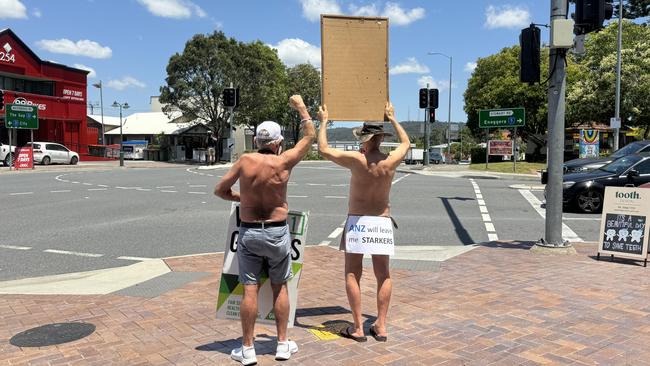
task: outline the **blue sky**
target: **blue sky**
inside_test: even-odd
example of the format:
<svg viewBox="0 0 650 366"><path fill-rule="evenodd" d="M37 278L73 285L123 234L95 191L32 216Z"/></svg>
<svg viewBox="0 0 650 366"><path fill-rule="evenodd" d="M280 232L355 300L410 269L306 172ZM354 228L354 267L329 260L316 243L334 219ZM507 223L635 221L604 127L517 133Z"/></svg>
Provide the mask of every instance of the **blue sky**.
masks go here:
<svg viewBox="0 0 650 366"><path fill-rule="evenodd" d="M426 81L440 89L440 107L436 113L439 120L447 121L449 60L441 56L429 56L427 52L441 52L453 57L452 103L452 121L466 121L462 96L470 76L472 63L501 49L518 43L519 30L531 22L548 23L550 1L530 0L476 0L454 1L432 0L373 1L363 0L251 0L247 1L171 0L0 0L0 28L10 28L43 59L94 70L88 84L103 81L105 114L114 115L118 112L109 106L113 101L128 102L132 107L127 113L149 111L149 96L158 94L166 76L165 68L171 55L182 50L186 41L195 33L210 33L216 29L224 31L226 35L244 41L260 40L277 48L281 59L288 65L306 61L320 65L320 27L318 16L321 12L359 15L386 16L390 17L390 94L399 120L421 120L422 114L418 107L418 90ZM89 86L88 97L89 102L99 102L99 90ZM547 32L543 30L543 40L547 38Z"/></svg>

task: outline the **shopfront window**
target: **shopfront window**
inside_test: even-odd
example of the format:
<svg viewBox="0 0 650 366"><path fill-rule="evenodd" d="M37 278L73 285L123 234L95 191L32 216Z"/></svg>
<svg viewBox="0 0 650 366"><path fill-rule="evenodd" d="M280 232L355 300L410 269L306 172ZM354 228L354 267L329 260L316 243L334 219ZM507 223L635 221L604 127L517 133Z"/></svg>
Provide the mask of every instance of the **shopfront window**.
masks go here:
<svg viewBox="0 0 650 366"><path fill-rule="evenodd" d="M42 81L32 80L17 78L6 76L0 76L0 89L21 92L50 96L54 96L54 82L50 81Z"/></svg>

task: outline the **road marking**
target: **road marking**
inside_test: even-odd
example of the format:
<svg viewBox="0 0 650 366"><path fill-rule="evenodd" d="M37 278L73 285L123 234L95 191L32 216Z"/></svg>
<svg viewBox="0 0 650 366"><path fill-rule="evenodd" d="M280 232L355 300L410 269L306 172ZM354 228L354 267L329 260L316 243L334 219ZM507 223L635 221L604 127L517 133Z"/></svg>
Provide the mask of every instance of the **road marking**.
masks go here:
<svg viewBox="0 0 650 366"><path fill-rule="evenodd" d="M476 194L477 199L483 199L483 198L482 194Z"/></svg>
<svg viewBox="0 0 650 366"><path fill-rule="evenodd" d="M175 188L175 186L158 186L154 188L160 189L171 188Z"/></svg>
<svg viewBox="0 0 650 366"><path fill-rule="evenodd" d="M117 186L114 187L117 189L129 189L129 187Z"/></svg>
<svg viewBox="0 0 650 366"><path fill-rule="evenodd" d="M493 223L487 222L484 223L486 230L486 231L490 232L494 232L496 231L494 226Z"/></svg>
<svg viewBox="0 0 650 366"><path fill-rule="evenodd" d="M9 195L13 196L22 195L30 195L34 193L32 192L20 192L16 193L10 193Z"/></svg>
<svg viewBox="0 0 650 366"><path fill-rule="evenodd" d="M524 190L520 189L519 191L522 195L531 205L540 216L545 219L545 209L541 208L542 202L529 190ZM563 221L562 226L562 238L571 242L583 242L583 240L567 225Z"/></svg>
<svg viewBox="0 0 650 366"><path fill-rule="evenodd" d="M288 198L308 198L308 196L296 195L289 195Z"/></svg>
<svg viewBox="0 0 650 366"><path fill-rule="evenodd" d="M50 191L50 193L67 193L72 191L70 190L52 190L54 191Z"/></svg>
<svg viewBox="0 0 650 366"><path fill-rule="evenodd" d="M326 184L316 183L307 183L308 186L326 186Z"/></svg>
<svg viewBox="0 0 650 366"><path fill-rule="evenodd" d="M490 222L492 221L490 216L491 215L483 213L485 214L482 214L482 218L484 222Z"/></svg>
<svg viewBox="0 0 650 366"><path fill-rule="evenodd" d="M0 245L0 248L6 249L21 250L29 250L33 248L31 247L19 246L7 245Z"/></svg>
<svg viewBox="0 0 650 366"><path fill-rule="evenodd" d="M194 188L207 187L207 185L189 185L190 188Z"/></svg>
<svg viewBox="0 0 650 366"><path fill-rule="evenodd" d="M495 241L499 240L497 235L496 230L489 214L488 215L488 210L482 194L478 185L473 179L468 179L473 186L477 201L482 217L488 236L488 241Z"/></svg>
<svg viewBox="0 0 650 366"><path fill-rule="evenodd" d="M88 183L81 183L84 185L88 186L92 186L94 184Z"/></svg>
<svg viewBox="0 0 650 366"><path fill-rule="evenodd" d="M70 183L77 184L81 183L76 181L71 181Z"/></svg>
<svg viewBox="0 0 650 366"><path fill-rule="evenodd" d="M61 250L49 249L42 251L48 253L61 254L70 255L86 257L94 257L94 258L103 256L103 254L87 253Z"/></svg>
<svg viewBox="0 0 650 366"><path fill-rule="evenodd" d="M121 256L116 258L122 260L137 261L143 261L152 260L155 258L137 257L125 256Z"/></svg>
<svg viewBox="0 0 650 366"><path fill-rule="evenodd" d="M169 193L176 193L179 191L171 190L160 190L160 192Z"/></svg>
<svg viewBox="0 0 650 366"><path fill-rule="evenodd" d="M411 175L411 173L409 173L393 181L391 184L394 185L396 184L405 178Z"/></svg>
<svg viewBox="0 0 650 366"><path fill-rule="evenodd" d="M99 184L97 186L106 188L110 187L107 185Z"/></svg>
<svg viewBox="0 0 650 366"><path fill-rule="evenodd" d="M327 246L332 242L330 241L324 241L326 240L322 241L317 245L323 246Z"/></svg>
<svg viewBox="0 0 650 366"><path fill-rule="evenodd" d="M191 191L187 193L192 194L198 194L203 195L207 193L205 192L193 192Z"/></svg>
<svg viewBox="0 0 650 366"><path fill-rule="evenodd" d="M498 240L498 235L495 233L488 233L488 240L491 241L498 241L499 239Z"/></svg>
<svg viewBox="0 0 650 366"><path fill-rule="evenodd" d="M482 199L477 199L478 204L481 205L485 205L485 201Z"/></svg>
<svg viewBox="0 0 650 366"><path fill-rule="evenodd" d="M342 196L324 196L324 198L337 199L345 199L348 197Z"/></svg>
<svg viewBox="0 0 650 366"><path fill-rule="evenodd" d="M342 187L349 186L349 184L334 184L330 186L334 187Z"/></svg>
<svg viewBox="0 0 650 366"><path fill-rule="evenodd" d="M139 188L136 190L141 191L151 191L151 189Z"/></svg>
<svg viewBox="0 0 650 366"><path fill-rule="evenodd" d="M488 213L487 207L483 205L480 205L479 208L481 213Z"/></svg>
<svg viewBox="0 0 650 366"><path fill-rule="evenodd" d="M106 188L92 188L88 189L88 191L105 191L108 189Z"/></svg>
<svg viewBox="0 0 650 366"><path fill-rule="evenodd" d="M333 239L338 237L343 232L343 228L339 227L340 228L336 228L328 237L328 238Z"/></svg>

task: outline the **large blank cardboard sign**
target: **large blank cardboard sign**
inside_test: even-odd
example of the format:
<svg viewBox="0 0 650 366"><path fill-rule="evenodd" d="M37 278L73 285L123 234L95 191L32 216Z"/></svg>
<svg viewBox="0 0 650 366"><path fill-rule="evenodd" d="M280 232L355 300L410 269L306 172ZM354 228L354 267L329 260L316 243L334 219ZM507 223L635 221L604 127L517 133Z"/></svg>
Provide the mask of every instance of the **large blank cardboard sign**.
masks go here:
<svg viewBox="0 0 650 366"><path fill-rule="evenodd" d="M322 88L322 103L327 105L330 120L340 121L384 121L385 104L388 98L388 18L354 17L321 15Z"/></svg>

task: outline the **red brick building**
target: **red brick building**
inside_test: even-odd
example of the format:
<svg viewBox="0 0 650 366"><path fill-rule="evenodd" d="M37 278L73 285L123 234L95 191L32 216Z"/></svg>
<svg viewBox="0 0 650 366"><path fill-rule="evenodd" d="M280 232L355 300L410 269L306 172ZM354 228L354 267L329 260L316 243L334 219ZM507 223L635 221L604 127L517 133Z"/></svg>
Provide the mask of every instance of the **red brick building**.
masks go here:
<svg viewBox="0 0 650 366"><path fill-rule="evenodd" d="M34 140L60 143L81 154L87 154L89 145L97 144L98 130L87 126L86 116L87 86L87 71L74 68L41 59L9 29L0 30L0 87L4 92L4 103L22 103L38 106L39 120L39 129L34 131ZM4 110L0 110L0 141L7 143L9 133L4 124ZM17 130L17 146L21 146L28 142L30 137L29 130Z"/></svg>

